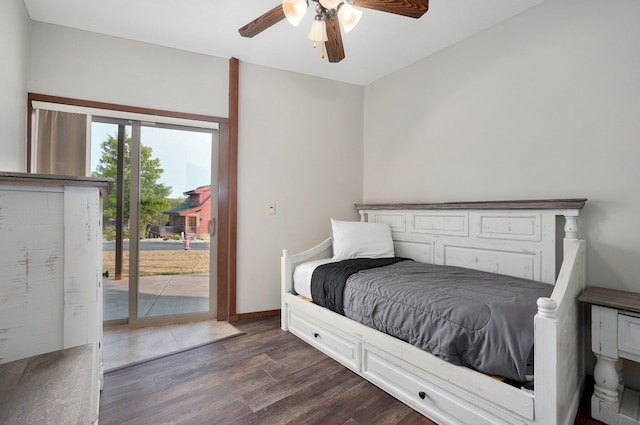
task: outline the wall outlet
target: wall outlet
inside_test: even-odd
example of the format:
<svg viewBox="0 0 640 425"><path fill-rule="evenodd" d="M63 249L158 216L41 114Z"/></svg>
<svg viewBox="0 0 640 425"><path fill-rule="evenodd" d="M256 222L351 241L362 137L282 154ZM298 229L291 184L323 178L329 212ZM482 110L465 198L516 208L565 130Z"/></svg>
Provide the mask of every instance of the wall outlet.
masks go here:
<svg viewBox="0 0 640 425"><path fill-rule="evenodd" d="M276 207L275 203L269 203L267 207L267 215L274 216L276 215Z"/></svg>

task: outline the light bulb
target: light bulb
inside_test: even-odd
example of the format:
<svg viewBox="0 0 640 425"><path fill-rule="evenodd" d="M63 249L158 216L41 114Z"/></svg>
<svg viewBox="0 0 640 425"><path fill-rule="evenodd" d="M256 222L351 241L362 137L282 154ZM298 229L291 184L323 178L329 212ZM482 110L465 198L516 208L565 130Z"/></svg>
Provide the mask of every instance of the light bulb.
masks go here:
<svg viewBox="0 0 640 425"><path fill-rule="evenodd" d="M338 11L338 18L342 25L345 32L346 33L350 32L357 24L362 16L362 11L355 8L349 4L345 2L340 7Z"/></svg>
<svg viewBox="0 0 640 425"><path fill-rule="evenodd" d="M320 4L327 10L336 9L338 6L342 1L343 0L319 0Z"/></svg>
<svg viewBox="0 0 640 425"><path fill-rule="evenodd" d="M305 14L308 7L307 0L283 0L282 5L283 11L288 21L294 26L298 26L302 18Z"/></svg>
<svg viewBox="0 0 640 425"><path fill-rule="evenodd" d="M313 23L311 28L308 34L307 38L315 42L324 42L328 41L328 38L326 30L326 24L324 20L318 19L316 18Z"/></svg>

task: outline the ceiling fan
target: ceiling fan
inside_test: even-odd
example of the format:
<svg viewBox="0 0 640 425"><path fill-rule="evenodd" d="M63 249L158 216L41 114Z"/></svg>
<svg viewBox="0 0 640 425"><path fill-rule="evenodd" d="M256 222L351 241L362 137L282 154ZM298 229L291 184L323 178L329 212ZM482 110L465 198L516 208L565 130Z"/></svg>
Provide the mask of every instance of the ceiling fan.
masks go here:
<svg viewBox="0 0 640 425"><path fill-rule="evenodd" d="M428 9L428 0L283 0L282 3L239 29L239 33L244 37L253 37L285 18L296 27L309 7L309 1L315 2L315 18L308 36L314 43L314 48L318 42L324 43L329 62L336 63L341 61L345 56L340 25L341 23L345 33L354 28L363 13L355 7L375 10L419 19Z"/></svg>

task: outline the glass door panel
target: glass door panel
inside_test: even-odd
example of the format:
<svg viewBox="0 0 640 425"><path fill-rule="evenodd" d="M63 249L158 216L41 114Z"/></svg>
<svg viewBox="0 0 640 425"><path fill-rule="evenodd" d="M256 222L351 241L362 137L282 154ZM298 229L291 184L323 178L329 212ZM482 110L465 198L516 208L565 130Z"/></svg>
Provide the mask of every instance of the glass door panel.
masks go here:
<svg viewBox="0 0 640 425"><path fill-rule="evenodd" d="M140 128L139 159L139 201L137 205L138 229L137 247L138 251L137 302L137 318L144 318L202 313L213 314L211 295L215 285L211 285L210 261L212 242L210 231L217 208L217 184L212 191L212 157L213 131L141 124Z"/></svg>
<svg viewBox="0 0 640 425"><path fill-rule="evenodd" d="M130 169L130 155L121 153L129 151L131 128L125 121L99 118L95 118L91 123L90 170L92 176L113 178L114 182L113 189L110 194L103 199L103 277L104 286L103 309L105 321L121 320L127 320L129 309L129 290L128 267L129 263L128 222L128 199L129 187L127 174Z"/></svg>

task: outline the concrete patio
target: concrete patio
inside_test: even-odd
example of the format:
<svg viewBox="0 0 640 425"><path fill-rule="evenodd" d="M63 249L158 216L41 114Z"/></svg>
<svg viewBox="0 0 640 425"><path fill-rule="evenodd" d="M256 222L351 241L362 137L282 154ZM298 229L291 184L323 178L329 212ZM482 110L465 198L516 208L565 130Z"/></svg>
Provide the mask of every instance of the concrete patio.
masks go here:
<svg viewBox="0 0 640 425"><path fill-rule="evenodd" d="M199 312L207 312L209 302L209 274L190 274L188 275L161 275L140 277L139 284L139 317L150 317ZM104 298L103 302L104 308L104 320L126 319L128 315L128 289L129 281L126 277L118 281L112 278L104 278Z"/></svg>

